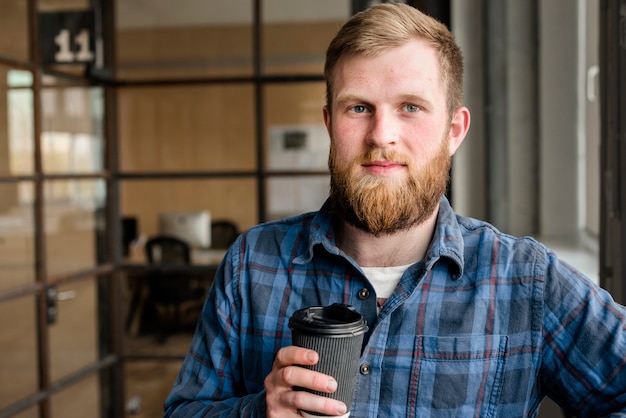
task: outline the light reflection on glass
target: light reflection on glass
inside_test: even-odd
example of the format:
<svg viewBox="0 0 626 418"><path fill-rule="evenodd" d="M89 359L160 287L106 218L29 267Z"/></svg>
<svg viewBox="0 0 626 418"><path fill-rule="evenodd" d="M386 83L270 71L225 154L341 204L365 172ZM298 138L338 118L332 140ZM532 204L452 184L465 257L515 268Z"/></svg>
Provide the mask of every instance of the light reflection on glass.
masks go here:
<svg viewBox="0 0 626 418"><path fill-rule="evenodd" d="M7 146L7 153L0 152L0 170L3 171L1 167L5 167L9 174L18 175L28 175L34 171L34 135L33 94L31 89L32 83L32 72L18 70L9 70L5 73L8 88L6 92L7 114L6 133L7 141L4 146L0 134L0 147Z"/></svg>
<svg viewBox="0 0 626 418"><path fill-rule="evenodd" d="M44 171L50 173L86 173L102 170L104 166L103 109L103 89L71 86L45 88L42 92L42 100L43 130L41 138L43 165Z"/></svg>

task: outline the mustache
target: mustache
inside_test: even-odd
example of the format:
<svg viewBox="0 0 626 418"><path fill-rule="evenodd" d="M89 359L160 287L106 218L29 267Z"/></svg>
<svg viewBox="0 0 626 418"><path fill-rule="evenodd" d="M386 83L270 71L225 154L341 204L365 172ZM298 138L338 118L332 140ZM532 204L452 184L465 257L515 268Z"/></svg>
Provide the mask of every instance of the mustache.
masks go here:
<svg viewBox="0 0 626 418"><path fill-rule="evenodd" d="M401 154L393 150L385 149L371 149L355 158L354 163L359 164L370 164L374 162L383 160L401 164L409 166L413 164L408 157Z"/></svg>

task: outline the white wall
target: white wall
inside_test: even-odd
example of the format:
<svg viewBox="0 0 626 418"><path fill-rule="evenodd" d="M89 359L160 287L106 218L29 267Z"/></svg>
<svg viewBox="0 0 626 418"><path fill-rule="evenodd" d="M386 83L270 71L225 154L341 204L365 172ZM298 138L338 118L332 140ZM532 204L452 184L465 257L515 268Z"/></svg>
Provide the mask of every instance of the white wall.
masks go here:
<svg viewBox="0 0 626 418"><path fill-rule="evenodd" d="M579 135L578 125L581 115L579 109L579 81L578 54L578 35L579 25L577 1L565 0L539 1L540 77L539 93L540 147L540 233L546 237L563 236L575 236L579 228L580 207L578 198L580 179L578 171Z"/></svg>
<svg viewBox="0 0 626 418"><path fill-rule="evenodd" d="M469 134L453 161L452 198L455 209L463 214L489 220L505 231L518 235L528 234L543 237L573 240L584 230L598 234L599 142L598 107L587 100L587 68L597 62L597 28L589 27L587 7L597 13L597 0L537 0L536 16L528 15L534 11L526 2L506 1L506 27L502 40L507 45L504 59L506 86L502 94L506 96L505 133L503 138L491 138L491 141L504 141L505 161L497 178L489 178L486 169L490 145L486 138L490 132L486 99L485 63L494 56L486 57L484 35L486 26L484 9L490 0L452 0L452 28L464 52L466 66L465 101L473 116ZM489 195L491 182L506 180L507 187L494 197ZM506 214L487 219L504 208ZM585 58L586 51L596 52L595 56ZM592 16L589 21L598 22Z"/></svg>

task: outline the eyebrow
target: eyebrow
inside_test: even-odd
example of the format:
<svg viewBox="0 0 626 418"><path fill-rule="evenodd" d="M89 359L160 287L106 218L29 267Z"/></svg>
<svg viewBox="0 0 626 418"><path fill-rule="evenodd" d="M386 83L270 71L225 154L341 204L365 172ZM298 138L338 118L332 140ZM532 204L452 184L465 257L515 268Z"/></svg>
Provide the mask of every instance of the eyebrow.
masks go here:
<svg viewBox="0 0 626 418"><path fill-rule="evenodd" d="M423 106L428 107L432 107L432 100L427 98L422 95L409 93L399 95L401 101L414 102ZM362 96L356 94L350 93L345 94L341 94L336 97L335 102L339 104L343 103L354 102L359 102L370 103L370 100L368 100Z"/></svg>
<svg viewBox="0 0 626 418"><path fill-rule="evenodd" d="M338 95L335 100L336 103L355 102L363 102L363 101L367 102L367 100L364 100L362 97L355 94L341 94L343 95Z"/></svg>

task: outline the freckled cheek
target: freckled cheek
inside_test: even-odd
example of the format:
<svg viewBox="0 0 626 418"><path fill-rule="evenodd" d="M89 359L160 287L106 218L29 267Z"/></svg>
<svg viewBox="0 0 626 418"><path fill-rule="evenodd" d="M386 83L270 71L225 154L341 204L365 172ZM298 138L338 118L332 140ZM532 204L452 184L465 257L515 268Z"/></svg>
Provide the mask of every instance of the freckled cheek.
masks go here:
<svg viewBox="0 0 626 418"><path fill-rule="evenodd" d="M440 129L435 129L434 127L430 129L420 129L412 132L407 136L412 139L408 146L414 154L430 156L438 152L444 139L444 137Z"/></svg>
<svg viewBox="0 0 626 418"><path fill-rule="evenodd" d="M340 140L349 139L354 136L357 136L360 129L357 124L348 122L350 120L343 119L335 121L334 126L334 135Z"/></svg>
<svg viewBox="0 0 626 418"><path fill-rule="evenodd" d="M361 148L358 144L364 141L364 135L359 128L359 127L353 124L343 123L345 124L335 125L333 131L333 139L335 143L338 148L347 148L351 149L356 148Z"/></svg>

